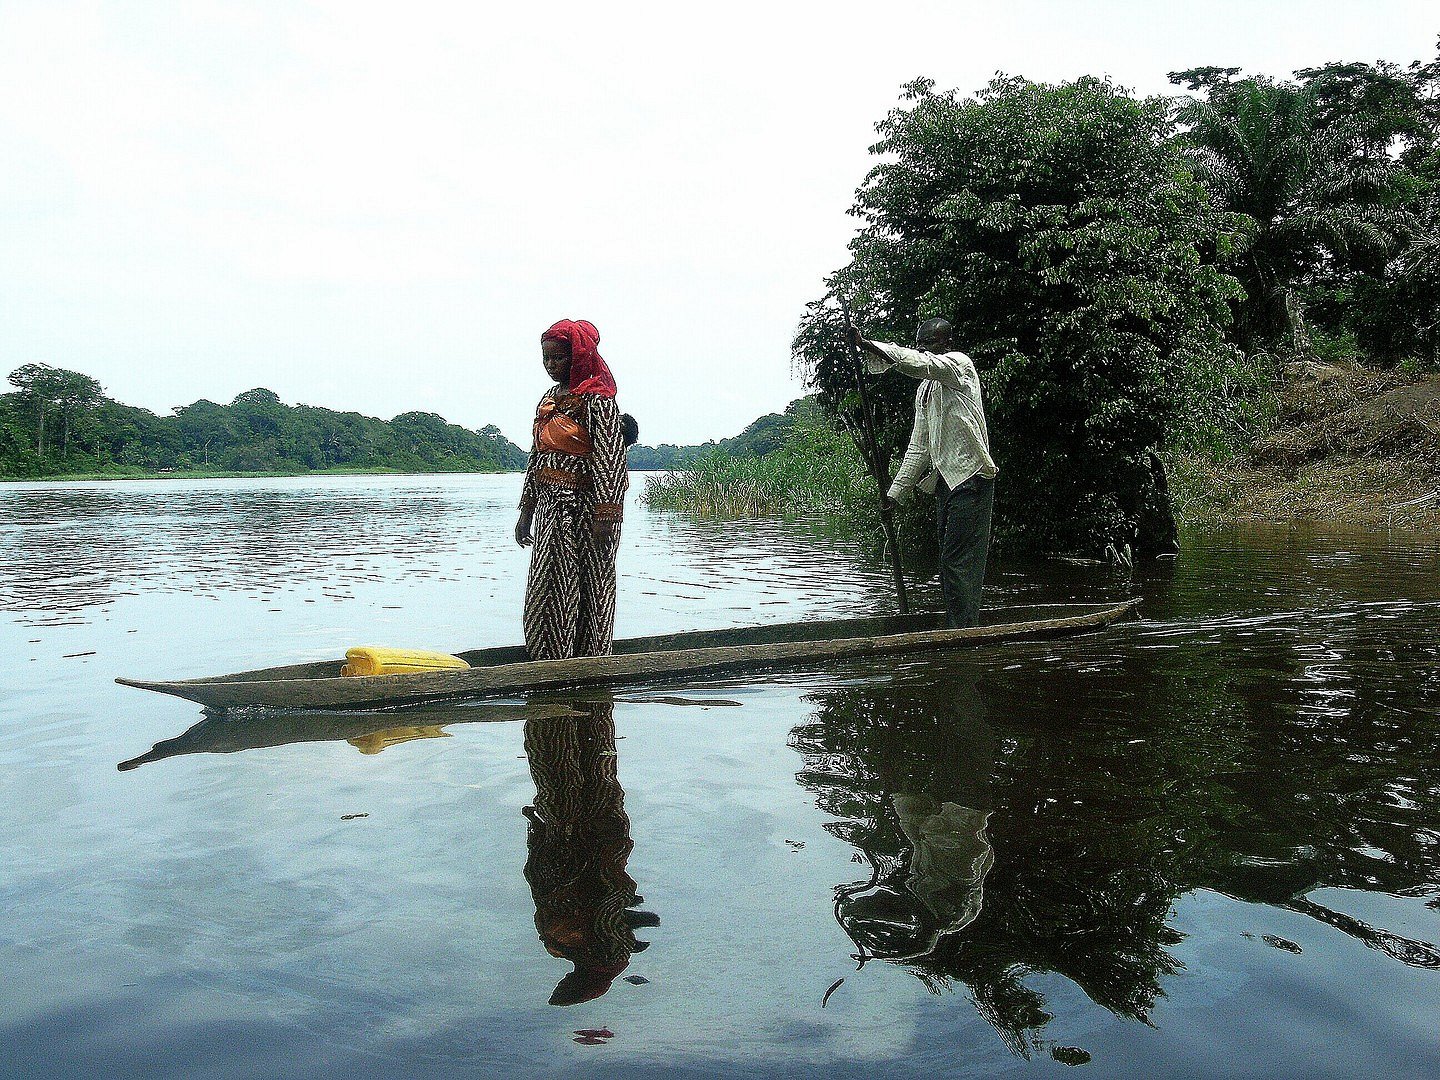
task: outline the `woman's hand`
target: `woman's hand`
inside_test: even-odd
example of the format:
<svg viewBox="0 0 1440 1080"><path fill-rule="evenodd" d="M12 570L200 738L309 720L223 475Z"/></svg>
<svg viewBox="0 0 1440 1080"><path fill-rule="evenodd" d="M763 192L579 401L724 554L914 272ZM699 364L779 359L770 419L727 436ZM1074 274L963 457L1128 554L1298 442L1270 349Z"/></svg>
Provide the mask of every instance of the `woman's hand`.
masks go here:
<svg viewBox="0 0 1440 1080"><path fill-rule="evenodd" d="M620 523L616 521L608 520L597 520L592 523L592 535L596 538L606 538L618 535Z"/></svg>
<svg viewBox="0 0 1440 1080"><path fill-rule="evenodd" d="M533 514L529 512L522 512L515 526L514 535L516 543L523 548L533 545L532 526Z"/></svg>

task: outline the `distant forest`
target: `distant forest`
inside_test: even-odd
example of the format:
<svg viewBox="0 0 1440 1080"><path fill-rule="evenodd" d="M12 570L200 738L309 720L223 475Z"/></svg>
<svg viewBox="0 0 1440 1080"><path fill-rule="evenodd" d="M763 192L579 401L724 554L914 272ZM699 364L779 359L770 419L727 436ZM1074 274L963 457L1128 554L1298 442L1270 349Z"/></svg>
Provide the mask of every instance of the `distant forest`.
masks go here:
<svg viewBox="0 0 1440 1080"><path fill-rule="evenodd" d="M472 431L427 412L405 412L389 421L307 405L286 405L268 388L246 390L226 406L202 399L164 416L110 399L96 380L82 373L40 364L27 364L9 375L14 392L0 395L0 477L15 479L71 475L126 475L179 472L303 472L320 470L434 472L498 472L525 468L526 454L492 425Z"/></svg>
<svg viewBox="0 0 1440 1080"><path fill-rule="evenodd" d="M111 399L96 380L80 372L33 363L13 371L8 378L15 391L0 395L0 479L31 479L76 475L115 476L180 473L290 473L314 471L491 472L524 470L528 455L492 425L472 431L427 412L407 412L388 421L309 405L286 405L268 388L246 390L226 406L203 399L161 415ZM642 472L675 469L714 453L762 457L781 446L797 419L818 409L814 396L793 401L784 412L762 416L733 438L696 445L632 446L628 453L629 468Z"/></svg>
<svg viewBox="0 0 1440 1080"><path fill-rule="evenodd" d="M656 446L638 445L631 447L628 453L629 468L634 471L663 471L682 467L709 455L718 453L738 457L763 457L782 446L797 421L807 416L819 416L816 396L811 395L792 402L783 413L770 413L749 424L738 436L718 441L709 441L701 445L680 446L662 443Z"/></svg>

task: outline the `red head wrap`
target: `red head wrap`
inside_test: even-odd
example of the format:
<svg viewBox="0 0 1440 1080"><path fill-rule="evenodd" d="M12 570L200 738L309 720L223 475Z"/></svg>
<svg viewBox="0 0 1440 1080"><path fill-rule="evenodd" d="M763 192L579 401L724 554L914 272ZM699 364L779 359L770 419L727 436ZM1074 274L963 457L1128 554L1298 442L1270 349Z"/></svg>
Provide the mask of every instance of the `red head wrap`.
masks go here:
<svg viewBox="0 0 1440 1080"><path fill-rule="evenodd" d="M542 342L548 340L562 342L569 347L571 361L568 390L573 393L590 393L605 397L614 397L617 392L617 385L606 363L597 351L600 336L597 328L586 320L567 320L558 321L542 335Z"/></svg>

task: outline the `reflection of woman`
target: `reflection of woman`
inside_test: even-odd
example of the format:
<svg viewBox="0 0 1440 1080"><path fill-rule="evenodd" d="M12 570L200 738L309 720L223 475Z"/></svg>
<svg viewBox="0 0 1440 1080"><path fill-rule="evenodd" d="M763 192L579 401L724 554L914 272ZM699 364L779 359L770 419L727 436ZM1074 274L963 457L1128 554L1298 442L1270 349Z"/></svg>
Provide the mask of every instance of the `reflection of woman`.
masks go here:
<svg viewBox="0 0 1440 1080"><path fill-rule="evenodd" d="M525 726L525 745L536 790L534 805L524 810L528 818L526 875L534 899L536 928L549 953L573 962L575 970L561 979L549 1001L555 1005L568 1005L600 997L628 965L631 954L649 945L634 938L634 927L659 924L656 915L632 909L642 901L625 866L633 845L618 778L612 702L581 704L582 716L528 720Z"/></svg>
<svg viewBox="0 0 1440 1080"><path fill-rule="evenodd" d="M542 335L542 358L547 373L555 382L538 405L515 537L520 546L533 546L524 611L524 638L531 659L557 659L581 655L605 655L611 652L616 595L615 568L624 494L629 482L614 378L598 351L599 333L589 321L561 320Z"/></svg>

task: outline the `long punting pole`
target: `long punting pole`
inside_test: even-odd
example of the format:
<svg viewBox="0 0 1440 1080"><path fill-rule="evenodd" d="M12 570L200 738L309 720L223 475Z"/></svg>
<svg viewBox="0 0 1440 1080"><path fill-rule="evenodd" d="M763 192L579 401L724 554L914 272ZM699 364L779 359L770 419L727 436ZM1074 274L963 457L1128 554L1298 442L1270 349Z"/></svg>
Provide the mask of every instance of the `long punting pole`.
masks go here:
<svg viewBox="0 0 1440 1080"><path fill-rule="evenodd" d="M886 491L888 481L875 432L873 412L867 391L860 356L854 341L854 324L844 298L836 290L835 295L843 315L846 329L846 339L861 407L861 425L867 460L873 478L877 486L878 506L881 525L890 553L890 559L899 613L904 614L909 612L907 593L901 566L897 531Z"/></svg>

